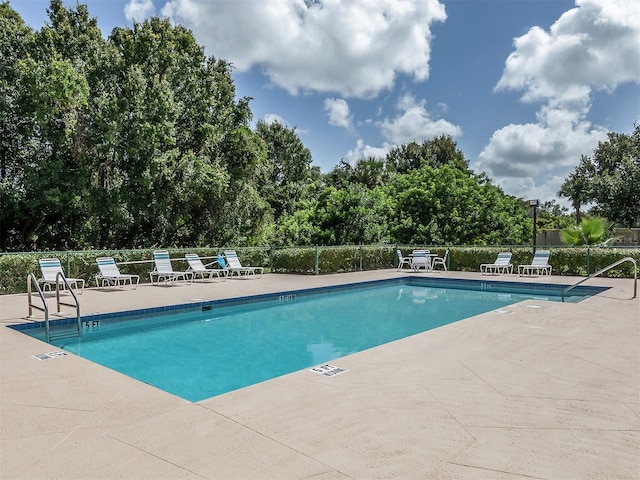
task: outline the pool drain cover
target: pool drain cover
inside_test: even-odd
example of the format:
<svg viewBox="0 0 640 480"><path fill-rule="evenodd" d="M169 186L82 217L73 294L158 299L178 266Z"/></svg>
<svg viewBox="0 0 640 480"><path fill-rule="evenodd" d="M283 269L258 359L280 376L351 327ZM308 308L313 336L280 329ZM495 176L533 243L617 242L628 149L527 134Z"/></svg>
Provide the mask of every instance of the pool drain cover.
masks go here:
<svg viewBox="0 0 640 480"><path fill-rule="evenodd" d="M331 377L348 371L348 370L328 364L323 365L311 368L310 371L317 373L322 375Z"/></svg>
<svg viewBox="0 0 640 480"><path fill-rule="evenodd" d="M62 351L54 351L56 352L52 352L43 354L33 355L33 357L39 360L46 360L56 358L67 355L67 353Z"/></svg>

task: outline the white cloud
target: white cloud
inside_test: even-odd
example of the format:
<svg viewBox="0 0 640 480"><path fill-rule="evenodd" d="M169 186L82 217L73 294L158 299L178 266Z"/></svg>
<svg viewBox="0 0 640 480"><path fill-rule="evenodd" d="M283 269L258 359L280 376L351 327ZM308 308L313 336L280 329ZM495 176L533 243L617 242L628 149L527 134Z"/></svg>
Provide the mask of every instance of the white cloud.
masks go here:
<svg viewBox="0 0 640 480"><path fill-rule="evenodd" d="M553 24L548 32L539 27L534 27L514 41L514 51L507 58L502 76L496 86L496 91L507 89L522 91L522 102L542 102L534 123L508 125L494 132L488 144L479 156L476 169L483 170L508 193L523 197L547 199L554 198L562 182L578 163L581 155L590 155L600 141L606 140L606 128L591 124L588 120L594 91L611 91L625 82L640 83L640 10L635 0L576 0L576 7L566 12Z"/></svg>
<svg viewBox="0 0 640 480"><path fill-rule="evenodd" d="M604 128L591 125L582 114L548 106L542 107L538 113L536 123L520 124L511 124L493 133L489 144L479 155L479 165L486 171L502 177L533 176L545 170L556 169L567 169L578 163L580 156L591 152L598 142L606 138L606 132Z"/></svg>
<svg viewBox="0 0 640 480"><path fill-rule="evenodd" d="M284 118L277 114L272 113L268 113L264 115L264 122L268 124L277 123L279 123L284 126L287 126L287 122L284 119Z"/></svg>
<svg viewBox="0 0 640 480"><path fill-rule="evenodd" d="M556 177L562 178L567 176L580 159L581 155L589 155L600 141L606 140L607 131L586 121L583 115L570 111L543 106L537 114L537 123L508 125L494 132L489 143L479 155L476 169L484 171L493 179L504 186L507 192L519 196L526 195L522 185L514 182L520 181L531 185L529 190ZM554 186L554 197L558 189Z"/></svg>
<svg viewBox="0 0 640 480"><path fill-rule="evenodd" d="M539 27L533 27L526 34L514 40L515 51L507 58L504 72L495 89L511 89L524 91L522 99L528 102L550 100L562 105L580 104L587 100L592 89L612 89L625 82L640 82L640 9L636 0L576 0L577 7L566 12L553 24L548 33Z"/></svg>
<svg viewBox="0 0 640 480"><path fill-rule="evenodd" d="M278 123L285 127L294 131L299 135L304 134L309 132L309 130L296 127L290 127L286 119L279 115L274 113L266 113L263 117L263 121L268 124Z"/></svg>
<svg viewBox="0 0 640 480"><path fill-rule="evenodd" d="M424 100L418 102L411 94L404 94L398 101L396 107L399 112L397 116L391 119L387 118L381 122L375 123L379 128L384 139L382 146L378 147L365 144L362 138L358 140L354 149L350 150L344 157L353 165L359 159L371 157L384 158L390 150L401 144L414 141L419 142L442 135L460 136L462 132L461 128L443 119L433 120L426 109Z"/></svg>
<svg viewBox="0 0 640 480"><path fill-rule="evenodd" d="M335 126L351 130L353 129L353 117L350 113L349 104L343 99L327 98L324 102L324 109L328 114L329 120L329 124Z"/></svg>
<svg viewBox="0 0 640 480"><path fill-rule="evenodd" d="M168 0L165 4L161 11L163 16L170 17L175 20L180 19L187 19L191 22L191 27L206 27L207 23L206 10L207 4L211 4L212 8L214 3L227 3L225 2L221 2L201 0ZM181 20L180 23L185 24Z"/></svg>
<svg viewBox="0 0 640 480"><path fill-rule="evenodd" d="M396 117L376 123L381 132L382 136L385 140L380 147L368 145L361 138L357 141L356 146L345 155L345 160L354 165L359 159L372 157L379 158L384 158L389 151L401 144L413 141L419 142L442 135L460 136L462 132L460 127L441 119L432 120L425 107L426 101L417 102L412 95L406 94L400 97L396 106L399 113Z"/></svg>
<svg viewBox="0 0 640 480"><path fill-rule="evenodd" d="M431 24L446 20L444 5L435 0L314 0L225 1L203 0L168 0L161 13L192 29L209 54L228 60L240 71L245 71L254 65L261 65L273 83L294 94L307 91L340 93L344 97L370 97L393 87L397 73L409 75L418 81L428 79L431 50Z"/></svg>
<svg viewBox="0 0 640 480"><path fill-rule="evenodd" d="M345 158L351 165L355 165L358 160L371 157L378 158L384 158L387 154L387 153L395 146L386 142L380 147L376 147L368 145L365 145L363 140L359 138L354 149L347 152Z"/></svg>
<svg viewBox="0 0 640 480"><path fill-rule="evenodd" d="M125 5L124 10L125 18L130 21L140 22L149 17L155 15L155 8L151 0L131 0Z"/></svg>
<svg viewBox="0 0 640 480"><path fill-rule="evenodd" d="M413 141L419 142L442 135L449 135L453 137L461 135L462 131L460 127L442 119L433 120L426 108L426 102L423 100L418 102L412 95L404 95L400 99L396 108L400 111L399 115L391 119L386 119L378 124L380 128L383 138L390 142L397 144L407 143Z"/></svg>

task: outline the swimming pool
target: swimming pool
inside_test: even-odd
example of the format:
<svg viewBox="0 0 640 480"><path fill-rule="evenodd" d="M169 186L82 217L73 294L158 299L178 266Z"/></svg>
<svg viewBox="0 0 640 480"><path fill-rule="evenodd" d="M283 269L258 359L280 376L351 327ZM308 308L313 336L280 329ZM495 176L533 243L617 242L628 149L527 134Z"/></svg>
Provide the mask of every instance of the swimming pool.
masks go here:
<svg viewBox="0 0 640 480"><path fill-rule="evenodd" d="M197 401L303 369L485 312L498 309L525 299L558 300L562 286L500 282L434 279L396 279L259 296L210 302L202 302L146 311L126 312L116 315L83 316L83 334L81 338L69 338L52 343L62 349L76 354L191 401ZM602 288L573 289L570 300L575 301L600 292ZM45 338L41 328L24 331L38 338Z"/></svg>

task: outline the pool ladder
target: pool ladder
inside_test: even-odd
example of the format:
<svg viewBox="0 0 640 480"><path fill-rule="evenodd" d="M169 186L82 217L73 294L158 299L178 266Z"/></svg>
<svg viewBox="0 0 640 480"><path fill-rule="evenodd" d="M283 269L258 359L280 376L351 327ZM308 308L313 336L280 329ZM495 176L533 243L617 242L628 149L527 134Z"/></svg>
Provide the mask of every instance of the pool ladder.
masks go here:
<svg viewBox="0 0 640 480"><path fill-rule="evenodd" d="M76 314L76 328L67 328L57 331L54 336L51 332L49 318L49 311L44 294L34 274L32 272L27 278L27 287L28 299L29 317L33 316L33 309L44 312L45 320L45 335L47 343L51 343L52 340L58 340L62 339L82 336L82 327L80 315L80 306L77 297L66 278L62 273L57 273L56 278L56 295L57 313L60 313L62 305L75 308ZM67 303L60 300L60 286L62 283L71 294L75 303ZM34 285L43 306L36 305L32 300L32 289Z"/></svg>
<svg viewBox="0 0 640 480"><path fill-rule="evenodd" d="M602 269L594 273L572 285L566 288L562 292L562 302L564 302L564 298L566 293L570 290L585 282L590 279L603 273L625 262L630 261L634 266L634 282L633 295L632 299L637 297L637 263L635 259L631 257L625 257Z"/></svg>
<svg viewBox="0 0 640 480"><path fill-rule="evenodd" d="M286 294L284 295L280 295L279 298L279 303L281 304L292 303L296 301L296 295L294 294Z"/></svg>

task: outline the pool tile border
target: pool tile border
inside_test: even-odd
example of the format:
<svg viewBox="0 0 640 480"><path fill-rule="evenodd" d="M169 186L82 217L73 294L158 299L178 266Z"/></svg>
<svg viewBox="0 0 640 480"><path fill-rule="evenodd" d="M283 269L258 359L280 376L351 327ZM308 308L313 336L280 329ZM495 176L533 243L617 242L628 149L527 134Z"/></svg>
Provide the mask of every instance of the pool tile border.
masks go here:
<svg viewBox="0 0 640 480"><path fill-rule="evenodd" d="M397 284L416 285L441 288L460 288L483 291L518 293L522 291L542 291L542 293L558 295L567 285L543 283L527 283L491 280L431 278L415 277L409 275L392 279L384 279L292 290L223 299L194 301L187 303L107 313L90 313L81 316L81 323L117 319L133 318L142 316L175 312L187 312L193 310L200 310L205 307L241 305L252 302L311 295L323 292L344 291L366 287ZM609 287L591 286L578 286L571 291L573 297L598 294L609 289ZM45 321L38 321L9 325L10 328L20 331L43 329L45 325ZM56 326L75 325L77 321L76 317L69 316L62 318L49 319L49 326Z"/></svg>

